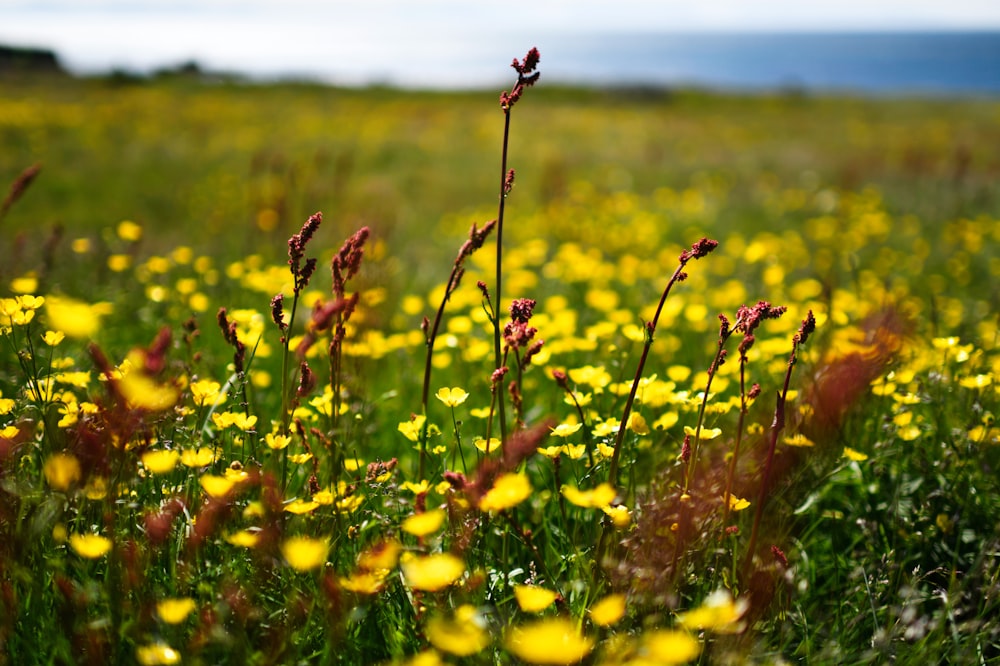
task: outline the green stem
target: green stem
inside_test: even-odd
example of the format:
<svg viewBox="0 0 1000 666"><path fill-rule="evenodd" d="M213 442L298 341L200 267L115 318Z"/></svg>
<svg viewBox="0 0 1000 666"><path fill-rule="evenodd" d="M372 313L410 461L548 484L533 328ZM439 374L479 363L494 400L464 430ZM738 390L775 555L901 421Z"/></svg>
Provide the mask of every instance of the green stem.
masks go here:
<svg viewBox="0 0 1000 666"><path fill-rule="evenodd" d="M631 411L651 345L653 341L657 323L667 297L673 285L679 280L687 261L682 258L678 266L665 287L652 320L646 324L643 349L632 385L624 407L623 415L616 436L608 478L608 482L617 489L619 462Z"/></svg>

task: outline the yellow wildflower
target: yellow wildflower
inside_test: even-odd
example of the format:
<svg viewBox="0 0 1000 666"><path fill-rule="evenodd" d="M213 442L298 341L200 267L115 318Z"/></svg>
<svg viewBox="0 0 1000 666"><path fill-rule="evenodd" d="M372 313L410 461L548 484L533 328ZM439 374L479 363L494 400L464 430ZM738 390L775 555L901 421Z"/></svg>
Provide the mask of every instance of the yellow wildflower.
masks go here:
<svg viewBox="0 0 1000 666"><path fill-rule="evenodd" d="M515 598L522 611L530 613L538 613L549 607L559 596L557 592L535 585L514 585L514 590Z"/></svg>
<svg viewBox="0 0 1000 666"><path fill-rule="evenodd" d="M492 437L487 441L485 438L479 437L474 440L474 446L481 451L488 454L496 450L500 447L501 443L498 438Z"/></svg>
<svg viewBox="0 0 1000 666"><path fill-rule="evenodd" d="M720 590L711 594L700 607L680 615L677 620L681 627L688 629L707 629L725 633L739 630L741 627L739 621L749 606L745 600L736 601L731 596L728 591Z"/></svg>
<svg viewBox="0 0 1000 666"><path fill-rule="evenodd" d="M465 570L465 564L461 559L449 553L438 553L429 555L409 558L402 561L400 565L407 584L411 589L433 592L438 591L451 585L461 577Z"/></svg>
<svg viewBox="0 0 1000 666"><path fill-rule="evenodd" d="M624 616L626 608L626 596L623 594L610 594L594 604L590 609L590 615L593 622L599 626L606 627L615 624Z"/></svg>
<svg viewBox="0 0 1000 666"><path fill-rule="evenodd" d="M434 396L448 407L455 407L465 402L469 395L466 391L458 387L440 388Z"/></svg>
<svg viewBox="0 0 1000 666"><path fill-rule="evenodd" d="M81 467L76 457L68 453L55 453L47 458L43 468L44 474L49 485L53 488L60 491L66 491L81 478Z"/></svg>
<svg viewBox="0 0 1000 666"><path fill-rule="evenodd" d="M146 469L155 474L165 474L171 472L175 467L180 458L180 454L176 451L172 450L157 450L155 451L148 451L141 456L141 460Z"/></svg>
<svg viewBox="0 0 1000 666"><path fill-rule="evenodd" d="M108 538L95 534L71 534L68 540L69 546L79 555L85 558L94 559L101 557L108 553L111 549L112 543Z"/></svg>
<svg viewBox="0 0 1000 666"><path fill-rule="evenodd" d="M225 537L226 541L234 546L246 548L251 548L257 545L260 537L259 532L247 530L240 530Z"/></svg>
<svg viewBox="0 0 1000 666"><path fill-rule="evenodd" d="M701 651L701 645L698 640L686 631L670 630L654 630L643 635L643 651L650 661L660 666L672 666L686 663L698 657Z"/></svg>
<svg viewBox="0 0 1000 666"><path fill-rule="evenodd" d="M180 654L168 645L161 642L136 647L136 659L141 666L169 666L179 663L181 659Z"/></svg>
<svg viewBox="0 0 1000 666"><path fill-rule="evenodd" d="M489 634L482 628L481 621L476 610L473 606L465 604L460 606L456 609L452 618L434 617L428 621L426 629L427 638L435 648L459 657L470 656L486 648L490 642Z"/></svg>
<svg viewBox="0 0 1000 666"><path fill-rule="evenodd" d="M590 490L584 491L578 489L572 486L564 485L560 488L564 497L571 503L577 506L588 508L600 508L610 505L617 495L617 491L609 484L605 482Z"/></svg>
<svg viewBox="0 0 1000 666"><path fill-rule="evenodd" d="M701 440L711 440L716 438L722 434L722 430L719 428L711 428L713 429L702 428L698 434L698 438ZM694 437L696 433L696 429L685 425L684 430L685 435Z"/></svg>
<svg viewBox="0 0 1000 666"><path fill-rule="evenodd" d="M445 518L445 511L438 509L408 516L401 524L401 529L410 534L419 537L424 537L434 533L441 528Z"/></svg>
<svg viewBox="0 0 1000 666"><path fill-rule="evenodd" d="M496 479L492 488L481 498L479 506L482 511L502 511L515 506L529 497L533 491L531 484L526 475L518 473L508 473L500 476Z"/></svg>
<svg viewBox="0 0 1000 666"><path fill-rule="evenodd" d="M564 618L551 618L516 627L511 632L507 641L507 647L516 657L531 664L568 665L578 663L591 652L594 644L593 640L582 635L571 620Z"/></svg>
<svg viewBox="0 0 1000 666"><path fill-rule="evenodd" d="M305 514L313 511L320 506L320 502L309 500L297 499L285 505L284 510L286 512L298 515Z"/></svg>
<svg viewBox="0 0 1000 666"><path fill-rule="evenodd" d="M214 461L215 457L213 450L207 447L201 447L197 449L187 449L181 452L180 456L180 460L183 465L190 468L197 468L204 467L210 464Z"/></svg>
<svg viewBox="0 0 1000 666"><path fill-rule="evenodd" d="M868 455L845 446L844 448L843 455L850 460L856 462L860 462L864 461L868 459Z"/></svg>
<svg viewBox="0 0 1000 666"><path fill-rule="evenodd" d="M165 599L157 603L156 609L157 615L162 621L168 624L178 624L184 621L196 608L196 603L192 598L173 598Z"/></svg>
<svg viewBox="0 0 1000 666"><path fill-rule="evenodd" d="M281 546L281 552L286 561L290 566L298 571L307 571L319 567L325 562L329 547L328 541L301 536L288 538Z"/></svg>

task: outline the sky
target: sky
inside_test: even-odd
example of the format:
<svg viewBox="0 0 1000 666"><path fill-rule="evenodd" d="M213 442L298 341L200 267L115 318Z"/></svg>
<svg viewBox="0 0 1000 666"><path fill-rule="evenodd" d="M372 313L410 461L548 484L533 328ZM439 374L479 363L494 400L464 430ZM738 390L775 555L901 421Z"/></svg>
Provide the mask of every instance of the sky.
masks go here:
<svg viewBox="0 0 1000 666"><path fill-rule="evenodd" d="M313 74L347 83L406 77L428 79L464 71L470 79L481 75L479 63L493 62L496 52L518 54L548 37L603 32L922 30L1000 29L1000 0L578 0L542 0L511 2L467 0L44 0L0 0L0 44L52 48L67 67L79 72L105 71L115 68L143 71L194 60L209 68L261 75Z"/></svg>

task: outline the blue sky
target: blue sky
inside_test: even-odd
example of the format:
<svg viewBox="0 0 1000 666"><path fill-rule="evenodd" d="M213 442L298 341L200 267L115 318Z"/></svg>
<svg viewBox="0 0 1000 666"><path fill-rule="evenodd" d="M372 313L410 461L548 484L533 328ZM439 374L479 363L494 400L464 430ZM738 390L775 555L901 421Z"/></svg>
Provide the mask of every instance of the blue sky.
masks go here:
<svg viewBox="0 0 1000 666"><path fill-rule="evenodd" d="M1000 0L606 0L541 0L514 2L466 0L89 0L0 0L0 43L52 47L69 67L81 71L121 67L143 70L193 59L211 67L263 74L336 71L340 80L414 75L404 71L428 70L474 65L476 60L496 57L485 45L515 54L553 34L570 35L601 31L656 31L915 30L1000 29Z"/></svg>

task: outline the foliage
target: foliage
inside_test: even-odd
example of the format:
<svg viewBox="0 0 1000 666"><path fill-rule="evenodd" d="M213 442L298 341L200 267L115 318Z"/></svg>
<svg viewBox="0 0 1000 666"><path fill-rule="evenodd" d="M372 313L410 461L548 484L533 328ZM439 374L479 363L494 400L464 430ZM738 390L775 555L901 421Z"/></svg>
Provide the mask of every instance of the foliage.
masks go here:
<svg viewBox="0 0 1000 666"><path fill-rule="evenodd" d="M658 663L806 660L810 663L979 662L998 657L998 570L997 294L986 288L999 275L994 156L983 148L995 131L996 103L674 95L534 89L530 52L501 108L508 127L499 184L482 165L500 143L500 116L478 95L162 83L112 89L98 81L24 82L22 99L0 101L0 141L21 164L0 163L12 186L0 222L18 234L6 247L0 313L0 660L12 663L497 663ZM483 213L498 184L500 209ZM37 221L63 219L48 235Z"/></svg>

